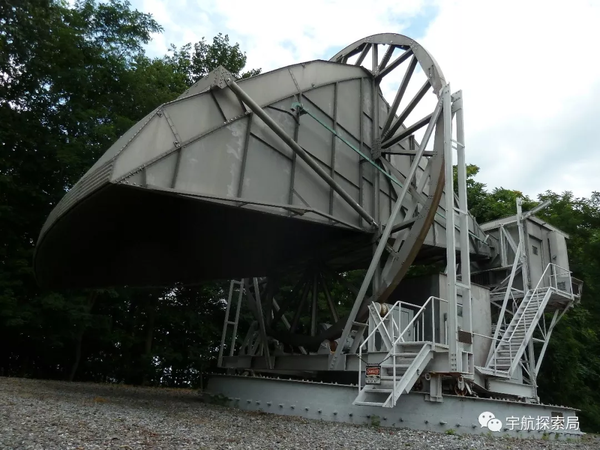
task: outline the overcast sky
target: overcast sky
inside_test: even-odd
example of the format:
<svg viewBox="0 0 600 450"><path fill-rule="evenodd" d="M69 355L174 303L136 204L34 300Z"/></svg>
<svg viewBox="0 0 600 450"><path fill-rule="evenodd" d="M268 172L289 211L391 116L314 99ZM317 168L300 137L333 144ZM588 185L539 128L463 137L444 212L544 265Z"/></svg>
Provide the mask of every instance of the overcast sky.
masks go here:
<svg viewBox="0 0 600 450"><path fill-rule="evenodd" d="M548 189L558 192L571 191L577 196L588 196L600 187L600 0L505 0L498 2L483 0L327 0L294 2L266 0L131 0L133 7L152 14L165 30L147 48L151 56L162 56L171 42L178 46L205 38L209 40L219 32L226 34L246 52L248 60L247 68L261 68L266 71L290 64L315 59L328 59L347 45L365 36L383 32L394 32L404 34L420 42L439 63L453 90L463 90L468 161L481 167L478 180L487 184L488 188L503 187L519 190L533 197Z"/></svg>

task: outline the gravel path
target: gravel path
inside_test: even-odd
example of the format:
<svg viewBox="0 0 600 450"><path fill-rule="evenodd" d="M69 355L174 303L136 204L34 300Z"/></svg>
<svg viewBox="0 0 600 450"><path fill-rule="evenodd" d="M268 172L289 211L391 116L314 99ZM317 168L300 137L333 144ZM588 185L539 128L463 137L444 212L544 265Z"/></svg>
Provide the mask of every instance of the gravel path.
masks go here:
<svg viewBox="0 0 600 450"><path fill-rule="evenodd" d="M600 438L587 436L580 443L575 443L450 435L409 430L376 429L358 426L336 424L241 411L202 403L196 391L42 381L10 378L0 378L0 449L21 450L45 449L77 450L108 449L130 450L145 449L301 449L305 450L342 448L367 449L436 449L453 450L488 449L492 450L521 449L531 450L552 449L600 450Z"/></svg>

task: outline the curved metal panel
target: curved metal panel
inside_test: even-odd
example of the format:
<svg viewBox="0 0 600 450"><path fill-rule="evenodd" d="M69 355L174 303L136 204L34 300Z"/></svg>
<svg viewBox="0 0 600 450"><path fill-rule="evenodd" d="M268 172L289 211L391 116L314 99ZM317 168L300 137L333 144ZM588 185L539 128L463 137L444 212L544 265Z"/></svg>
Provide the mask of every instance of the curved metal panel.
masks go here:
<svg viewBox="0 0 600 450"><path fill-rule="evenodd" d="M205 279L261 276L293 266L300 260L320 259L340 270L363 267L368 263L374 229L340 195L300 158L223 83L231 75L220 67L176 99L152 112L119 139L61 201L46 221L37 245L34 266L38 283L50 287L89 287L119 285L156 285ZM373 130L383 126L390 107L373 81L379 74L354 65L323 61L315 61L284 67L237 83L286 133L294 139L335 183L380 224L385 224L397 196L396 187L356 151L370 157L379 143L373 139ZM401 264L387 288L391 290L408 269L431 230L443 189L443 153L436 153L417 170L417 179L429 171L430 180L421 193L412 188L405 197L406 207L396 219L398 224L414 218L412 228L395 234L407 234L400 252ZM333 59L342 61L350 53L363 50L365 42L390 39L401 48L409 48L427 70L436 95L444 81L435 61L411 39L385 34L356 42ZM410 157L391 157L398 185L403 183L411 163ZM389 148L407 151L407 141L403 139ZM351 250L340 258L338 249L352 242ZM291 108L299 101L307 115ZM440 148L439 126L434 145ZM429 242L436 247L435 235ZM379 200L374 202L376 188Z"/></svg>

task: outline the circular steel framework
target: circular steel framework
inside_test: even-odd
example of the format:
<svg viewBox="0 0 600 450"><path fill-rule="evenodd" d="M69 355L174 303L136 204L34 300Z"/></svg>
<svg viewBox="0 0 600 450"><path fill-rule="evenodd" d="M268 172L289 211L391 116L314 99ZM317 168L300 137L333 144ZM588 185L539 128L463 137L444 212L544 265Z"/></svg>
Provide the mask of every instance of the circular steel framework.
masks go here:
<svg viewBox="0 0 600 450"><path fill-rule="evenodd" d="M384 33L363 38L348 46L332 57L331 61L341 64L362 66L371 73L372 91L381 92L381 85L388 79L400 74L393 101L389 105L382 96L373 96L374 123L379 125L373 127L374 144L371 153L372 160L389 175L401 177L404 184L414 184L411 198L398 192L397 200L407 202L400 208L405 211L403 228L397 232L383 274L380 269L373 280L372 295L363 297L357 317L339 317L335 310L325 278L315 267L308 267L304 277L294 289L298 298L293 320L287 332L276 331L270 327L269 334L288 344L299 346L315 346L328 340L333 351L338 344L334 340L339 338L348 320L362 321L366 320L368 303L375 300L382 302L389 300L419 253L426 236L433 224L444 189L444 118L433 109L422 117L418 116L419 105L428 93L435 95L434 107L441 104L442 90L447 85L441 70L431 55L414 40L399 34ZM433 133L433 148L421 156L425 169L418 180L415 174L398 173L394 164L395 155L394 148L398 143L415 142L415 134L427 125L436 127ZM316 324L317 315L319 291L326 299L332 325L318 333ZM311 316L310 332L302 334L294 333L304 307ZM413 97L409 100L405 98L415 83L414 74L420 70L426 81L418 84ZM375 218L381 222L379 228L375 233L380 239L385 222L379 210ZM274 320L281 319L282 312L278 311ZM416 145L425 147L428 143L421 141ZM265 293L269 283L265 279ZM268 316L267 325L273 323ZM378 117L383 111L384 117ZM312 304L307 301L310 296Z"/></svg>

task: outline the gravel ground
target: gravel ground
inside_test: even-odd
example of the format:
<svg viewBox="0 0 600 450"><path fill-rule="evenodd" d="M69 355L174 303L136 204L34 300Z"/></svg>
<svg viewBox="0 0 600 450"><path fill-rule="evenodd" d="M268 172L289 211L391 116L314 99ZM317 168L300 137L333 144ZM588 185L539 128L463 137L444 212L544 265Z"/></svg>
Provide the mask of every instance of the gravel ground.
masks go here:
<svg viewBox="0 0 600 450"><path fill-rule="evenodd" d="M251 413L203 403L196 391L57 382L8 378L0 378L0 449L22 450L45 449L71 449L75 450L110 449L128 450L147 449L301 449L305 450L342 448L369 449L436 449L453 450L488 449L492 450L519 449L533 450L548 449L567 449L600 450L600 438L587 436L582 441L575 443L522 439L492 438L485 436L456 436L437 433L406 430L377 429L360 426L327 423L260 413Z"/></svg>

